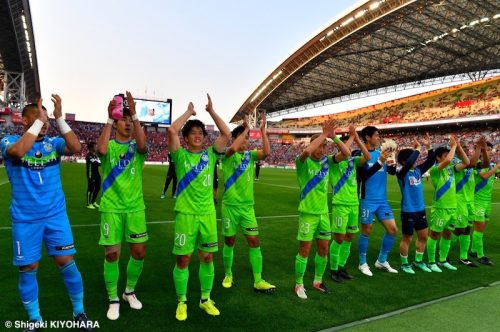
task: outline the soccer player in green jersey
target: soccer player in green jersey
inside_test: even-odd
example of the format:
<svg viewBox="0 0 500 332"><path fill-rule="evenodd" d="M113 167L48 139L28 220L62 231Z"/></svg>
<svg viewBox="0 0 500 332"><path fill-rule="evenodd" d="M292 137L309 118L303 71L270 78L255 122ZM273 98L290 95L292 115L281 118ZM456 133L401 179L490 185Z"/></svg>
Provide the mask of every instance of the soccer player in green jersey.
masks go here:
<svg viewBox="0 0 500 332"><path fill-rule="evenodd" d="M203 145L207 134L204 124L198 120L188 120L191 116L196 115L193 104L189 103L187 111L178 118L168 129L168 148L175 164L178 181L177 198L174 209L175 218L174 231L175 235L173 253L176 257L176 264L173 271L173 278L177 296L179 301L176 312L176 319L184 322L187 318L187 289L189 274L188 266L193 253L197 248L200 261L199 276L201 287L201 299L199 305L207 314L214 316L221 314L210 298L214 277L213 253L217 251L217 227L212 184L215 164L218 155L222 155L231 135L228 127L215 112L209 94L206 110L212 118L220 131L220 135L209 148L204 149ZM182 127L183 137L188 146L187 150L181 147L178 134Z"/></svg>
<svg viewBox="0 0 500 332"><path fill-rule="evenodd" d="M316 239L317 252L315 258L315 273L313 287L323 293L329 293L328 289L321 281L327 265L328 245L331 238L331 227L328 214L328 186L329 162L326 154L326 139L332 137L344 155L350 155L350 151L335 134L335 126L333 122L326 122L323 127L323 132L312 136L310 145L295 159L298 182L300 191L299 216L299 226L297 238L299 242L299 251L295 259L295 292L300 299L307 299L306 291L303 284L303 277L307 266L307 262L313 239Z"/></svg>
<svg viewBox="0 0 500 332"><path fill-rule="evenodd" d="M435 189L432 206L429 237L427 241L427 251L429 263L429 268L434 272L442 272L435 262L436 250L438 240L442 236L440 244L439 263L440 266L450 270L456 270L456 268L445 260L449 252L451 239L451 233L456 222L456 209L457 203L454 172L459 171L468 166L469 160L461 148L455 136L450 137L450 149L443 147L436 148L435 154L437 163L430 170L430 175L432 183ZM463 163L455 165L451 164L457 149L459 149L459 156Z"/></svg>
<svg viewBox="0 0 500 332"><path fill-rule="evenodd" d="M362 152L362 156L356 156L352 157L340 151L335 155L329 158L330 163L329 172L330 182L332 186L332 206L331 227L334 237L330 246L330 257L331 279L341 284L345 280L354 279L346 270L345 266L349 256L353 234L358 232L359 202L357 191L357 186L356 171L357 167L364 165L371 157L369 152L358 136L355 126L351 125L349 128L349 138L346 143L346 147L350 148L354 140Z"/></svg>
<svg viewBox="0 0 500 332"><path fill-rule="evenodd" d="M250 127L247 122L235 128L232 132L233 141L222 160L222 166L224 181L224 193L222 201L222 229L225 240L223 251L223 259L225 270L225 277L222 283L223 287L230 288L233 282L232 268L234 251L234 245L238 228L245 234L249 248L249 256L254 278L254 291L268 293L274 291L276 287L262 279L262 256L260 247L259 232L254 210L254 165L257 160L263 160L270 154L271 150L266 131L266 115L262 112L260 127L263 145L262 150L248 150L248 143Z"/></svg>
<svg viewBox="0 0 500 332"><path fill-rule="evenodd" d="M474 224L474 230L472 238L472 254L477 256L479 263L486 265L493 265L490 259L484 255L483 242L484 231L490 219L491 209L492 192L496 174L497 174L500 167L500 163L493 164L488 162L491 160L493 148L493 144L488 142L486 147L483 151L483 162L479 165L475 172L475 200L476 216Z"/></svg>
<svg viewBox="0 0 500 332"><path fill-rule="evenodd" d="M101 227L99 244L105 247L104 278L109 300L109 306L106 317L111 320L119 319L119 310L120 304L117 289L119 274L119 260L121 249L121 243L124 236L126 241L129 245L131 255L127 267L127 279L125 291L122 295L123 300L129 303L130 307L137 310L142 309L142 304L135 295L135 287L142 272L148 237L146 226L145 209L142 187L142 172L147 153L146 137L136 114L134 98L127 90L122 119L113 120L111 116L112 109L116 106L114 100L109 103L108 110L109 118L98 140L97 151L101 160L103 177L101 202L100 206L101 218ZM111 129L115 128L115 139L110 141ZM131 139L133 134L136 139Z"/></svg>
<svg viewBox="0 0 500 332"><path fill-rule="evenodd" d="M471 267L478 267L475 263L468 259L468 253L471 241L470 234L470 230L475 218L474 193L475 184L474 173L474 169L480 156L483 147L486 147L486 142L483 135L478 141L473 155L470 158L470 162L468 167L459 171L455 170L455 176L457 199L457 218L455 226L452 236L452 244L457 242L459 242L460 254L458 262L463 265ZM460 163L462 162L455 157L454 164Z"/></svg>

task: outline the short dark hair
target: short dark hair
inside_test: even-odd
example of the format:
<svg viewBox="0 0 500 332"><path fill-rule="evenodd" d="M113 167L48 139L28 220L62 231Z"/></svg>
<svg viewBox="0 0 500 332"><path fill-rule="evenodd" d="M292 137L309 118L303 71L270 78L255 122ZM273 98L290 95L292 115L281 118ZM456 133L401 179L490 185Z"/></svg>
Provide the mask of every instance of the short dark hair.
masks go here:
<svg viewBox="0 0 500 332"><path fill-rule="evenodd" d="M494 147L493 143L489 142L486 142L486 145L491 148L493 148Z"/></svg>
<svg viewBox="0 0 500 332"><path fill-rule="evenodd" d="M87 145L89 150L95 147L96 143L94 142L88 142Z"/></svg>
<svg viewBox="0 0 500 332"><path fill-rule="evenodd" d="M445 152L446 153L450 152L450 149L446 148L448 147L443 146L439 147L435 150L435 153L436 159L437 157L442 158L442 156Z"/></svg>
<svg viewBox="0 0 500 332"><path fill-rule="evenodd" d="M408 159L412 154L414 150L407 148L399 151L397 158L397 161L401 164L403 165Z"/></svg>
<svg viewBox="0 0 500 332"><path fill-rule="evenodd" d="M238 136L245 131L245 127L242 125L240 125L238 126L232 130L231 135L234 140Z"/></svg>
<svg viewBox="0 0 500 332"><path fill-rule="evenodd" d="M206 137L208 134L206 130L205 126L203 122L197 119L193 119L186 122L182 129L182 135L183 137L187 137L189 134L192 128L197 127L201 129L202 129L204 137Z"/></svg>
<svg viewBox="0 0 500 332"><path fill-rule="evenodd" d="M362 139L366 144L366 136L370 137L374 135L378 130L376 127L372 126L367 126L361 130L361 135Z"/></svg>
<svg viewBox="0 0 500 332"><path fill-rule="evenodd" d="M33 111L37 111L38 109L38 104L34 103L30 103L30 104L25 105L22 111L22 116L26 116L29 112ZM46 109L43 105L42 108L42 109L46 111Z"/></svg>

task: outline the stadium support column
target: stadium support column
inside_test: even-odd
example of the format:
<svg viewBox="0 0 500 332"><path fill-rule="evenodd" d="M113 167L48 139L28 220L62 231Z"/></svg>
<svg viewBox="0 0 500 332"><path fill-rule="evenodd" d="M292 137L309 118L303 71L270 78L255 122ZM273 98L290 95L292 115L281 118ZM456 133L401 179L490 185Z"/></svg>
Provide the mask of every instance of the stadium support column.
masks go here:
<svg viewBox="0 0 500 332"><path fill-rule="evenodd" d="M25 102L25 88L24 73L12 72L5 71L4 100L8 107L15 109L23 109Z"/></svg>

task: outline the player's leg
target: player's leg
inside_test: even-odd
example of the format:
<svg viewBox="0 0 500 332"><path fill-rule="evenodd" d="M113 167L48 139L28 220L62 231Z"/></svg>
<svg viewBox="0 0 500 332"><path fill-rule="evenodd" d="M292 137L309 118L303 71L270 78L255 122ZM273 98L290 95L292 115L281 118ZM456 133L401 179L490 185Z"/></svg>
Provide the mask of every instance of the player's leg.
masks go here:
<svg viewBox="0 0 500 332"><path fill-rule="evenodd" d="M223 262L225 271L225 275L222 284L224 288L228 288L232 287L233 281L232 267L234 259L234 246L236 238L237 229L239 216L238 209L232 208L223 203L221 210L222 234L224 237L223 258Z"/></svg>
<svg viewBox="0 0 500 332"><path fill-rule="evenodd" d="M340 275L339 270L339 263L340 249L345 237L346 233L349 215L349 207L340 205L334 205L332 209L331 222L331 229L334 235L330 245L329 253L330 257L330 273L331 279L338 283L342 283L344 281Z"/></svg>
<svg viewBox="0 0 500 332"><path fill-rule="evenodd" d="M168 172L167 173L167 177L166 175L164 186L162 191L161 198L163 199L165 198L165 194L168 189L169 186L171 181L172 181L172 175L169 168ZM169 167L171 167L170 165Z"/></svg>
<svg viewBox="0 0 500 332"><path fill-rule="evenodd" d="M14 255L13 260L13 265L18 267L19 271L19 277L18 288L21 300L28 315L28 319L33 322L41 322L42 320L40 313L38 297L38 290L37 273L41 256L44 224L40 223L22 223L12 222L12 228L13 250Z"/></svg>
<svg viewBox="0 0 500 332"><path fill-rule="evenodd" d="M350 254L351 245L354 234L359 232L359 225L358 227L359 219L359 205L354 205L349 207L348 220L347 228L347 232L342 243L340 247L339 256L339 273L341 277L345 280L351 280L355 278L348 273L345 267Z"/></svg>
<svg viewBox="0 0 500 332"><path fill-rule="evenodd" d="M98 177L94 180L94 188L92 195L91 202L97 209L99 206L100 205L96 202L101 185L101 179L102 178Z"/></svg>
<svg viewBox="0 0 500 332"><path fill-rule="evenodd" d="M425 210L415 214L415 218L414 227L416 231L417 235L417 239L415 244L416 250L415 257L414 266L425 272L432 272L423 261L423 257L425 250L428 238L428 224L426 216Z"/></svg>
<svg viewBox="0 0 500 332"><path fill-rule="evenodd" d="M188 268L191 258L196 246L196 242L199 230L199 221L198 216L179 213L175 213L174 220L174 243L173 254L176 255L176 263L173 270L173 276L174 284L178 300L179 301L176 312L176 319L180 321L185 321L187 318L187 307L186 303L187 299L187 291L189 275L189 270Z"/></svg>
<svg viewBox="0 0 500 332"><path fill-rule="evenodd" d="M319 225L319 219L318 215L303 213L299 213L299 223L297 239L299 242L299 251L295 258L295 292L300 299L307 299L306 291L303 284L303 278L307 265L308 258L315 232Z"/></svg>
<svg viewBox="0 0 500 332"><path fill-rule="evenodd" d="M87 182L88 182L88 184L86 196L87 204L87 208L91 209L95 209L95 208L92 204L92 194L94 190L95 182L92 178L89 178Z"/></svg>
<svg viewBox="0 0 500 332"><path fill-rule="evenodd" d="M262 293L270 293L275 292L276 286L269 283L262 278L263 262L263 258L260 246L259 230L253 207L240 207L240 224L242 231L246 238L249 249L249 258L254 278L254 291Z"/></svg>
<svg viewBox="0 0 500 332"><path fill-rule="evenodd" d="M319 215L319 224L315 232L315 236L314 236L316 240L317 252L315 256L315 272L314 276L313 287L317 290L325 294L329 293L328 288L324 284L322 280L325 271L327 266L328 260L329 242L331 238L331 223L329 219L328 213L324 213L326 214Z"/></svg>
<svg viewBox="0 0 500 332"><path fill-rule="evenodd" d="M145 211L138 211L125 214L125 236L126 240L129 244L131 256L127 265L127 279L125 292L122 294L122 298L127 302L128 302L131 308L138 310L142 308L142 303L138 300L135 292L135 288L143 269L145 254L146 256L146 243L148 240L148 236L146 222Z"/></svg>
<svg viewBox="0 0 500 332"><path fill-rule="evenodd" d="M408 258L408 252L410 244L412 239L414 228L414 219L411 213L401 212L402 237L399 248L400 249L401 265L401 269L405 272L409 274L413 274L415 273L409 263Z"/></svg>
<svg viewBox="0 0 500 332"><path fill-rule="evenodd" d="M457 223L456 216L456 209L444 209L444 212L446 215L447 220L446 225L443 231L439 246L439 265L449 270L455 271L458 269L448 262L447 259L450 250L451 242L451 235L455 227L456 221Z"/></svg>
<svg viewBox="0 0 500 332"><path fill-rule="evenodd" d="M437 266L436 261L436 250L438 241L445 226L445 220L446 216L443 216L443 209L431 208L431 220L429 230L429 235L426 246L428 258L429 268L434 272L442 272L442 270Z"/></svg>
<svg viewBox="0 0 500 332"><path fill-rule="evenodd" d="M73 256L76 252L72 234L67 214L63 214L46 221L46 227L44 231L44 239L49 256L53 257L56 264L58 266L72 304L73 310L73 316L76 322L87 322L88 320L85 313L83 301L84 297L84 291L82 278Z"/></svg>
<svg viewBox="0 0 500 332"><path fill-rule="evenodd" d="M375 212L377 219L381 221L386 231L383 237L381 247L377 261L375 264L376 267L385 271L393 273L398 273L397 270L392 268L387 260L387 257L393 246L397 232L397 228L396 224L392 210L389 205L387 201L378 206Z"/></svg>
<svg viewBox="0 0 500 332"><path fill-rule="evenodd" d="M489 221L491 210L491 205L488 203L484 204L479 204L475 207L477 212L476 217L477 221L474 223L474 227L472 251L477 254L478 262L485 265L494 265L491 261L484 253L483 239L485 230Z"/></svg>
<svg viewBox="0 0 500 332"><path fill-rule="evenodd" d="M174 171L173 175L172 186L172 197L175 198L176 198L177 182L177 175Z"/></svg>
<svg viewBox="0 0 500 332"><path fill-rule="evenodd" d="M367 258L366 260L370 233L371 235L373 224L373 220L375 208L374 206L365 200L361 200L360 203L360 214L359 214L361 226L361 233L358 242L359 265L358 268L362 273L368 276L372 276L373 275L367 263Z"/></svg>
<svg viewBox="0 0 500 332"><path fill-rule="evenodd" d="M122 215L113 213L101 212L101 223L100 232L101 230L99 244L104 246L105 250L104 269L104 279L108 295L109 305L107 315L108 319L115 320L119 318L119 306L120 306L117 287L118 286L119 272L119 260L121 248L121 243L124 233L124 229Z"/></svg>
<svg viewBox="0 0 500 332"><path fill-rule="evenodd" d="M218 251L217 226L215 211L211 214L200 216L200 233L198 245L198 250L200 261L199 275L201 290L200 308L204 310L208 314L212 316L220 315L219 311L215 306L215 304L210 297L213 285L214 277L214 273L213 254Z"/></svg>

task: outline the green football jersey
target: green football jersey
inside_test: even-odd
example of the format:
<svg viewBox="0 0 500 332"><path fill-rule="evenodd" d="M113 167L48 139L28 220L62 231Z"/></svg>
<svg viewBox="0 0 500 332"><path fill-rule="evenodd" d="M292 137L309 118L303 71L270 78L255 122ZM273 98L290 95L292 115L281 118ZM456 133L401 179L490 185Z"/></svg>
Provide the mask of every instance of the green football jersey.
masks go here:
<svg viewBox="0 0 500 332"><path fill-rule="evenodd" d="M442 208L455 209L457 203L455 181L453 167L453 165L450 165L441 170L439 168L437 164L430 169L430 177L435 190L433 198L432 206L436 208Z"/></svg>
<svg viewBox="0 0 500 332"><path fill-rule="evenodd" d="M142 175L146 154L139 153L136 149L136 143L134 140L124 143L117 142L116 140L111 140L108 144L107 154L100 156L102 167L103 178L102 187L102 196L100 204L100 211L119 213L141 211L145 209L142 184Z"/></svg>
<svg viewBox="0 0 500 332"><path fill-rule="evenodd" d="M177 196L174 211L186 214L193 214L202 215L214 213L215 209L213 199L213 178L216 160L219 157L212 146L198 153L191 152L181 147L175 152L171 153L175 166L175 169L178 181L177 190ZM206 164L202 169L201 164ZM187 178L185 174L189 174Z"/></svg>
<svg viewBox="0 0 500 332"><path fill-rule="evenodd" d="M308 157L303 163L298 156L295 161L296 165L297 177L300 190L300 202L298 211L300 212L312 214L321 214L328 213L328 201L327 197L328 189L328 176L329 168L327 156L320 161L316 161Z"/></svg>
<svg viewBox="0 0 500 332"><path fill-rule="evenodd" d="M474 201L474 191L475 185L474 172L472 168L467 168L461 171L455 171L455 177L457 197L457 204L464 204L469 203Z"/></svg>
<svg viewBox="0 0 500 332"><path fill-rule="evenodd" d="M329 174L330 182L332 186L332 204L355 205L359 205L359 201L357 188L356 169L361 164L361 157L358 156L354 157L350 157L346 160L338 162L335 161L335 155L329 158L330 167Z"/></svg>
<svg viewBox="0 0 500 332"><path fill-rule="evenodd" d="M222 167L225 189L223 196L223 203L227 205L254 205L254 164L257 159L257 150L252 150L241 153L238 152L229 157L223 157L222 162ZM247 159L245 161L244 159L246 155ZM241 168L238 166L243 165Z"/></svg>
<svg viewBox="0 0 500 332"><path fill-rule="evenodd" d="M491 202L492 196L492 192L495 179L495 175L490 176L488 179L484 180L477 174L481 173L486 172L492 169L496 165L493 163L491 163L489 168L480 168L476 169L474 173L475 181L475 199L482 202Z"/></svg>

